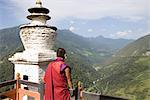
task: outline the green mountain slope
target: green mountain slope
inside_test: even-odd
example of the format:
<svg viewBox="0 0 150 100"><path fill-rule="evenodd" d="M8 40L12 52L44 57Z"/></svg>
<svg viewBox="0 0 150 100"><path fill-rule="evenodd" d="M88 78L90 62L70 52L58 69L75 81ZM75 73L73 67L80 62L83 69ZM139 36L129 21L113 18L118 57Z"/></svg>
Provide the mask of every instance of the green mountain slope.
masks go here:
<svg viewBox="0 0 150 100"><path fill-rule="evenodd" d="M4 29L0 30L0 58L4 57L5 56L16 49L18 47L22 44L21 43L20 41L21 41L19 37L19 28L17 27L12 27L14 28Z"/></svg>
<svg viewBox="0 0 150 100"><path fill-rule="evenodd" d="M57 47L63 47L67 50L68 56L67 62L72 68L72 73L73 81L76 82L77 80L81 80L86 88L87 88L93 85L92 82L97 79L98 76L99 78L99 75L95 69L93 68L93 64L99 62L103 62L104 60L112 55L116 49L117 48L119 48L116 50L123 47L120 45L124 44L124 45L132 41L133 40L127 40L124 42L119 42L115 44L118 47L114 47L110 49L104 47L102 48L103 44L104 45L107 47L111 47L112 46L108 43L106 46L106 41L109 42L109 39L103 37L103 42L101 39L101 44L97 45L93 45L96 44L98 40L94 41L94 38L91 42L91 39L82 37L75 34L67 30L58 30L57 33L58 34L57 37L56 43L54 47L55 51ZM13 66L8 60L8 58L16 52L19 51L23 51L24 48L23 47L19 37L19 29L18 27L14 27L12 28L11 28L0 30L0 74L0 82L13 78ZM111 39L111 40L116 41L115 39ZM103 52L106 50L107 50L107 52ZM113 49L113 53L112 51Z"/></svg>
<svg viewBox="0 0 150 100"><path fill-rule="evenodd" d="M134 42L131 43L124 48L118 52L117 53L116 57L117 56L139 56L147 54L145 53L149 51L150 51L150 35L146 35L148 36L145 36L139 39Z"/></svg>
<svg viewBox="0 0 150 100"><path fill-rule="evenodd" d="M103 94L118 96L123 96L132 100L149 100L150 98L150 74L150 57L149 53L150 45L150 35L147 35L133 42L122 49L111 58L107 64L99 69L99 71L101 75L100 80L96 85Z"/></svg>

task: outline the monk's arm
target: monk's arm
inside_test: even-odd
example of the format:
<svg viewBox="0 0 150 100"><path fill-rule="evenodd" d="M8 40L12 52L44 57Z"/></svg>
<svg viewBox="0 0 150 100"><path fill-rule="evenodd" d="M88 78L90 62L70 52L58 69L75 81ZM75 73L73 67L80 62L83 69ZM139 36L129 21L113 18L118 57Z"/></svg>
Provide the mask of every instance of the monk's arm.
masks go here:
<svg viewBox="0 0 150 100"><path fill-rule="evenodd" d="M69 84L70 89L73 89L72 81L71 76L71 72L70 68L66 68L65 70L65 74L67 78L68 86Z"/></svg>

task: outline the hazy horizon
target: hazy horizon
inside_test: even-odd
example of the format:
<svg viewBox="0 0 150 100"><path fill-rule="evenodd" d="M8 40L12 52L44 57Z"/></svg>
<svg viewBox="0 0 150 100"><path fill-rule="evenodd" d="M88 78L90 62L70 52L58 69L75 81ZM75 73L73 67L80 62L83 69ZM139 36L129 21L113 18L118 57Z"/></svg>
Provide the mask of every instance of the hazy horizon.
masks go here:
<svg viewBox="0 0 150 100"><path fill-rule="evenodd" d="M150 33L150 29L149 25L150 23L149 19L150 15L148 14L149 10L149 4L150 4L148 0L133 0L135 1L127 0L95 0L63 0L59 1L51 0L41 0L43 4L43 7L47 7L50 11L49 16L53 17L52 18L48 23L49 25L53 25L57 27L59 29L68 29L73 32L81 36L88 37L105 36L103 37L109 38L113 38L136 39L141 37ZM29 23L30 21L26 19L26 16L30 14L27 10L27 9L35 6L35 0L22 0L20 3L20 0L1 0L0 3L0 29L9 28L9 27L18 26L22 24Z"/></svg>

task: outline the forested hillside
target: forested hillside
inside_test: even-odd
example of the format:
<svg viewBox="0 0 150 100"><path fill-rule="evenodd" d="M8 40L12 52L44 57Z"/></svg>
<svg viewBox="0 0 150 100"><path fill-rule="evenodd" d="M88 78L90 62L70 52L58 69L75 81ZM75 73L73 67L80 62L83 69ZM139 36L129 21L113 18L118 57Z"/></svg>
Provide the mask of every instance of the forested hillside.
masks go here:
<svg viewBox="0 0 150 100"><path fill-rule="evenodd" d="M150 35L147 35L131 43L122 49L117 53L110 59L108 61L105 65L106 66L101 66L99 69L100 75L100 79L93 88L90 89L95 90L95 86L98 87L97 91L102 93L104 94L118 96L123 96L132 100L149 100L150 98L150 84L150 59Z"/></svg>
<svg viewBox="0 0 150 100"><path fill-rule="evenodd" d="M104 62L104 60L110 57L118 50L133 40L117 39L110 39L102 37L92 38L85 38L75 34L70 31L66 30L58 30L57 33L57 38L56 43L54 47L55 51L58 47L62 47L66 49L67 51L68 57L67 62L72 68L72 75L74 84L77 80L81 80L83 82L85 89L92 86L93 85L93 81L97 79L99 77L99 73L95 70L94 66L96 63L100 63ZM0 30L0 55L0 82L13 78L13 64L11 64L8 60L8 58L12 56L15 52L19 51L23 51L24 49L20 40L19 35L19 29L18 27L14 27L12 28L11 28ZM112 46L113 44L113 48Z"/></svg>

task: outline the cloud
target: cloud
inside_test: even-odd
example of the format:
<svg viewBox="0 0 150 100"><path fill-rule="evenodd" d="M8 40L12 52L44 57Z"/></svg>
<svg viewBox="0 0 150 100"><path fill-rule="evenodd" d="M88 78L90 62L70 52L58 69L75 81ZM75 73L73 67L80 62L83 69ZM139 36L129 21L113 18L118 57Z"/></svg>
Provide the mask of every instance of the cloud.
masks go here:
<svg viewBox="0 0 150 100"><path fill-rule="evenodd" d="M120 37L124 36L130 33L126 32L117 32L116 35Z"/></svg>
<svg viewBox="0 0 150 100"><path fill-rule="evenodd" d="M74 31L75 29L76 28L72 26L68 29L71 31Z"/></svg>
<svg viewBox="0 0 150 100"><path fill-rule="evenodd" d="M149 8L148 7L148 1L150 0L43 0L43 6L49 8L51 12L50 13L51 16L56 20L61 20L68 17L75 17L81 19L89 19L93 20L94 19L98 19L109 16L119 18L121 17L122 18L133 20L140 20L144 18L146 17L144 16L148 16L147 12ZM8 0L8 2L10 1L14 6L15 4L18 9L16 9L15 13L24 13L25 10L30 7L33 7L35 0Z"/></svg>
<svg viewBox="0 0 150 100"><path fill-rule="evenodd" d="M71 19L70 24L74 24L76 22L72 20Z"/></svg>
<svg viewBox="0 0 150 100"><path fill-rule="evenodd" d="M150 30L150 21L148 20L150 15L150 10L148 5L150 0L42 0L43 4L43 7L49 8L50 12L49 14L52 18L48 24L56 26L61 28L62 29L66 28L80 35L87 36L96 36L100 34L101 35L117 38L123 37L124 38L136 38L142 35L148 31ZM35 6L35 0L0 0L0 8L2 9L0 12L1 13L0 18L0 23L2 23L0 26L13 26L18 25L24 23L28 23L26 17L29 13L27 9ZM1 3L2 1L6 4ZM137 31L139 30L137 29L143 29L141 30ZM7 22L6 20L2 19L7 19Z"/></svg>
<svg viewBox="0 0 150 100"><path fill-rule="evenodd" d="M129 30L126 32L131 33L132 33L132 30Z"/></svg>
<svg viewBox="0 0 150 100"><path fill-rule="evenodd" d="M93 32L93 29L89 29L86 31L90 32Z"/></svg>
<svg viewBox="0 0 150 100"><path fill-rule="evenodd" d="M128 30L126 31L120 31L116 33L117 37L121 37L128 36L133 34L133 31L132 30Z"/></svg>

